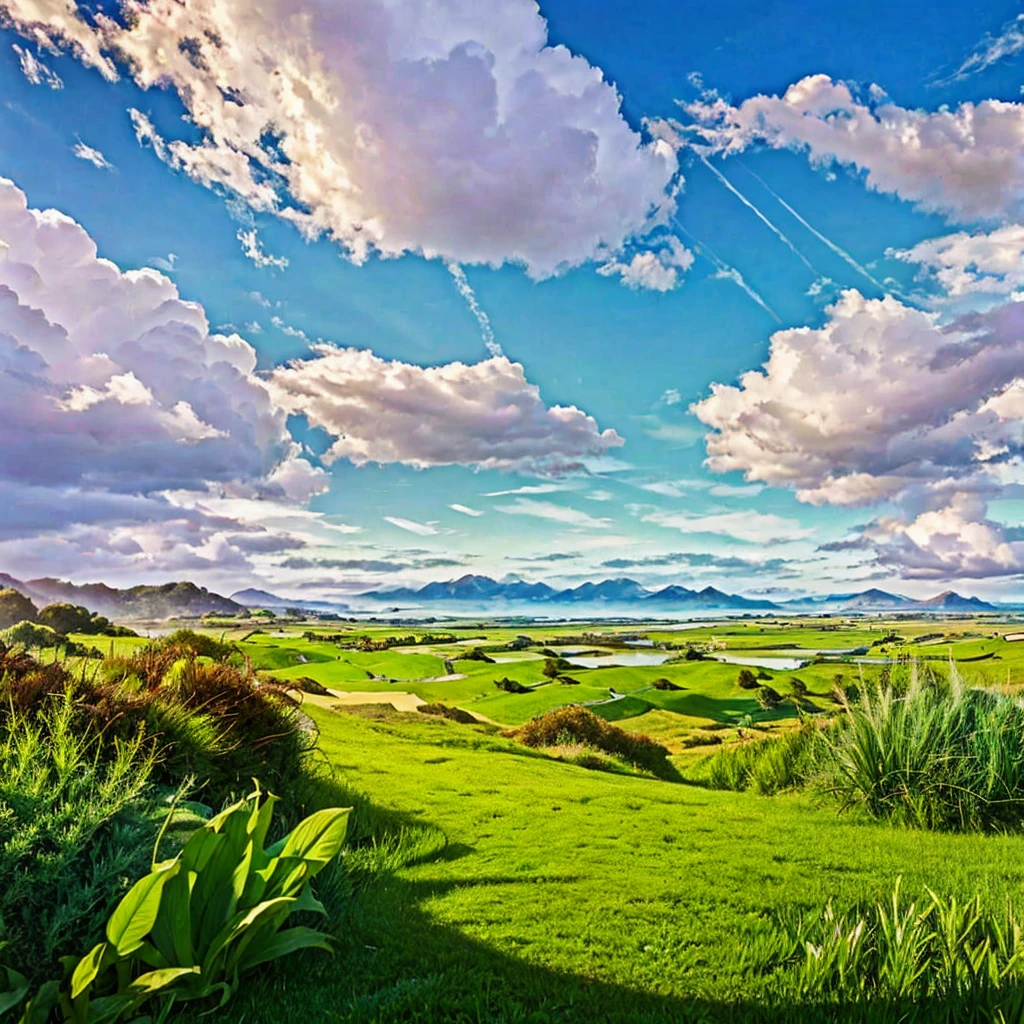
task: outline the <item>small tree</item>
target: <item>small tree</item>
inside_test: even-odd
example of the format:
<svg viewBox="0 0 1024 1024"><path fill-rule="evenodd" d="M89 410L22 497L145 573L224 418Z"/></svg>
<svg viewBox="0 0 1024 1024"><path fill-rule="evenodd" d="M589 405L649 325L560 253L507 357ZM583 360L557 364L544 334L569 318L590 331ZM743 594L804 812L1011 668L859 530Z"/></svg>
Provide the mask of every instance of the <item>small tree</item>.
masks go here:
<svg viewBox="0 0 1024 1024"><path fill-rule="evenodd" d="M24 621L34 622L37 617L37 609L33 602L15 589L2 589L0 593L0 630L9 628Z"/></svg>
<svg viewBox="0 0 1024 1024"><path fill-rule="evenodd" d="M744 667L738 672L737 682L740 688L751 690L758 688L759 684L755 673L749 668Z"/></svg>
<svg viewBox="0 0 1024 1024"><path fill-rule="evenodd" d="M792 676L789 680L789 685L794 696L802 698L806 696L808 692L807 685L798 677Z"/></svg>
<svg viewBox="0 0 1024 1024"><path fill-rule="evenodd" d="M773 710L779 707L783 700L780 694L772 687L765 685L759 687L756 694L756 698L760 707L765 710Z"/></svg>
<svg viewBox="0 0 1024 1024"><path fill-rule="evenodd" d="M542 669L542 675L549 679L554 679L558 677L561 670L556 659L552 658L548 658L545 663Z"/></svg>

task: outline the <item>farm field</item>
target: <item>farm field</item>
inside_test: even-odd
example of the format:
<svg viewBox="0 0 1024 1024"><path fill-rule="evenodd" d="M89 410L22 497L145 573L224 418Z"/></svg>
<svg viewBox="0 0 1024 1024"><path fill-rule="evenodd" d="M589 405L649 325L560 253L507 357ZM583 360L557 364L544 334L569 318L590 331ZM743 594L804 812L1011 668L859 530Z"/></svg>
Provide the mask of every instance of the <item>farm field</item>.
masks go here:
<svg viewBox="0 0 1024 1024"><path fill-rule="evenodd" d="M237 645L258 672L289 683L308 678L335 692L377 693L382 701L392 691L413 693L425 702L459 706L480 719L506 726L519 726L537 715L572 704L581 704L624 729L653 735L676 755L699 755L744 727L776 728L797 720L797 708L787 701L767 710L758 703L756 691L738 685L739 670L747 666L782 697L790 694L794 677L806 686L805 711L834 710L831 694L838 680L845 686L878 675L888 663L915 658L941 676L951 657L970 680L986 686L1024 686L1024 644L1001 639L1015 627L986 619L915 620L864 620L724 621L681 630L658 626L601 624L516 627L484 623L443 629L432 625L424 643L424 630L356 624L345 629L299 624L268 627L266 632L222 628L216 635ZM544 675L548 655L557 655L569 662L555 679ZM494 685L500 678L519 682L526 692L508 693ZM685 660L688 647L701 651L702 660ZM475 649L494 662L466 658ZM668 680L667 689L653 685Z"/></svg>

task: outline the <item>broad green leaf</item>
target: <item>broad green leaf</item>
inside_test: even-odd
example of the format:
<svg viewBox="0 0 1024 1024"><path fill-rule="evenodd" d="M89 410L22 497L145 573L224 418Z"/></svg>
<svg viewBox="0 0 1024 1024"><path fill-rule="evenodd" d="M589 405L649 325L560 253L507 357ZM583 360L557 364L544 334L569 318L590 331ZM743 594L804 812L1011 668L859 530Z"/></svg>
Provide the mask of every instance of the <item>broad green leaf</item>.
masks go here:
<svg viewBox="0 0 1024 1024"><path fill-rule="evenodd" d="M305 819L286 837L280 850L267 851L273 855L280 854L281 858L300 857L311 865L311 873L315 873L335 857L343 845L351 809L340 809L334 808L316 812Z"/></svg>
<svg viewBox="0 0 1024 1024"><path fill-rule="evenodd" d="M77 999L92 983L106 964L110 962L110 956L111 946L104 942L97 945L79 961L71 977L70 995L72 1000Z"/></svg>
<svg viewBox="0 0 1024 1024"><path fill-rule="evenodd" d="M56 981L48 981L42 985L36 994L25 1007L19 1024L46 1024L58 1002L60 990L60 984Z"/></svg>
<svg viewBox="0 0 1024 1024"><path fill-rule="evenodd" d="M179 864L173 861L169 866L155 870L138 881L116 907L107 924L106 933L108 940L120 956L126 956L136 949L155 924L160 905L161 895L164 885L178 872Z"/></svg>
<svg viewBox="0 0 1024 1024"><path fill-rule="evenodd" d="M0 992L0 1014L4 1014L22 1002L29 989L29 982L22 974L10 968L1 968L5 981L5 987Z"/></svg>
<svg viewBox="0 0 1024 1024"><path fill-rule="evenodd" d="M198 873L193 870L182 870L165 887L157 920L151 932L151 939L165 962L161 964L151 964L155 967L174 965L181 967L193 966L194 960L192 941L192 892Z"/></svg>
<svg viewBox="0 0 1024 1024"><path fill-rule="evenodd" d="M218 957L227 953L229 946L236 941L242 943L246 933L255 931L260 925L270 920L283 921L287 916L295 900L287 896L263 902L252 908L238 914L225 926L208 948L202 967L204 975L209 976L214 975Z"/></svg>
<svg viewBox="0 0 1024 1024"><path fill-rule="evenodd" d="M265 963L306 948L319 948L329 952L334 952L328 935L313 929L302 926L296 926L276 933L265 941L251 947L239 963L239 970L247 970L260 964Z"/></svg>

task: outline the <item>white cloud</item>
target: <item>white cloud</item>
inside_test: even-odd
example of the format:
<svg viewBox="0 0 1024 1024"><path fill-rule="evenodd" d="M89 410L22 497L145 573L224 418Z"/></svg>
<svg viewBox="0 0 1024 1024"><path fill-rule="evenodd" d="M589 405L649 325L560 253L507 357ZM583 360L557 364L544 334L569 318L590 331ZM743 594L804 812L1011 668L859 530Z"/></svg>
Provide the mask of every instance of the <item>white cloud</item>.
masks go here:
<svg viewBox="0 0 1024 1024"><path fill-rule="evenodd" d="M656 248L648 248L635 253L629 261L614 260L599 266L598 273L604 276L619 276L623 284L634 290L648 290L662 292L672 291L680 282L681 277L693 264L695 255L673 236L667 238L663 246Z"/></svg>
<svg viewBox="0 0 1024 1024"><path fill-rule="evenodd" d="M212 333L201 306L182 300L170 279L151 269L124 271L98 256L94 242L78 223L57 211L29 210L25 195L12 183L0 178L0 392L5 396L0 406L0 486L7 499L0 507L0 535L11 540L61 532L71 550L77 542L101 546L110 558L170 567L180 564L190 539L206 554L218 550L227 565L233 545L216 538L249 529L194 504L188 509L168 496L173 490L205 496L211 488L271 499L303 500L324 489L324 474L302 459L286 429L285 414L273 404L267 386L255 375L256 353L242 337ZM142 530L146 523L168 531L167 556L142 548L129 557L117 531Z"/></svg>
<svg viewBox="0 0 1024 1024"><path fill-rule="evenodd" d="M512 489L489 492L483 496L487 497L499 497L519 495L540 495L561 492L576 489L577 485L567 482L561 483L546 483L527 485Z"/></svg>
<svg viewBox="0 0 1024 1024"><path fill-rule="evenodd" d="M500 355L473 365L454 363L429 368L382 359L369 351L317 344L312 359L294 361L274 371L268 382L277 402L286 412L305 415L311 425L327 430L335 439L324 461L346 458L358 465L369 463L401 463L421 468L453 464L539 473L556 473L578 468L585 456L598 455L624 442L612 429L600 431L594 419L575 407L545 407L537 387L526 380L523 367Z"/></svg>
<svg viewBox="0 0 1024 1024"><path fill-rule="evenodd" d="M197 144L165 142L150 129L142 133L161 155L202 183L229 188L257 208L278 212L311 236L327 233L357 262L376 251L388 256L414 250L463 263L520 263L535 277L544 277L619 249L625 241L665 218L675 205L667 188L677 169L676 156L664 142L645 143L622 118L619 95L598 69L560 45L547 45L547 26L532 0L444 0L370 0L329 4L274 0L255 6L245 0L201 0L185 5L169 0L134 5L126 26L100 14L87 23L73 0L5 0L8 16L19 31L46 46L65 41L86 61L110 76L115 71L105 52L116 52L141 87L175 87L204 138Z"/></svg>
<svg viewBox="0 0 1024 1024"><path fill-rule="evenodd" d="M988 463L1018 448L1023 436L1017 415L1024 365L1024 305L1015 303L941 327L935 316L915 310L893 299L867 300L851 289L828 310L828 321L819 329L801 328L776 332L763 370L744 373L738 386L712 385L712 395L693 406L694 413L713 430L707 439L708 465L714 472L743 471L748 480L792 488L800 500L818 504L858 505L893 499L952 478L961 490L967 478L986 475Z"/></svg>
<svg viewBox="0 0 1024 1024"><path fill-rule="evenodd" d="M665 390L659 400L659 404L667 406L679 405L682 401L682 397L680 391L675 388L671 388Z"/></svg>
<svg viewBox="0 0 1024 1024"><path fill-rule="evenodd" d="M955 495L947 507L923 512L908 522L894 517L883 517L871 523L862 531L859 546L868 546L873 554L873 563L884 567L897 569L906 579L925 579L986 578L1021 574L1024 570L1024 540L1014 539L1005 526L988 518L985 503L973 495Z"/></svg>
<svg viewBox="0 0 1024 1024"><path fill-rule="evenodd" d="M707 534L724 536L747 543L770 544L807 539L814 531L802 526L798 521L772 514L749 511L731 511L703 514L696 514L648 509L639 510L641 521L650 523L686 534Z"/></svg>
<svg viewBox="0 0 1024 1024"><path fill-rule="evenodd" d="M461 504L455 503L449 505L449 508L464 515L472 517L481 517L486 513Z"/></svg>
<svg viewBox="0 0 1024 1024"><path fill-rule="evenodd" d="M988 232L961 232L922 241L908 250L889 250L888 255L905 262L920 265L921 277L933 281L941 290L939 301L977 293L984 294L1009 295L1024 287L1024 225L1010 224Z"/></svg>
<svg viewBox="0 0 1024 1024"><path fill-rule="evenodd" d="M45 85L55 90L63 89L64 85L63 81L58 74L51 69L29 50L13 43L13 49L18 56L21 70L26 79L33 85Z"/></svg>
<svg viewBox="0 0 1024 1024"><path fill-rule="evenodd" d="M613 525L612 519L594 517L583 511L549 502L532 500L527 498L518 498L514 504L496 506L496 510L507 515L526 516L556 522L575 527L589 529L606 529Z"/></svg>
<svg viewBox="0 0 1024 1024"><path fill-rule="evenodd" d="M891 298L870 301L849 290L827 311L828 320L820 329L802 328L775 333L764 370L745 373L737 386L713 385L711 396L693 406L696 415L713 429L707 440L709 468L715 471L743 471L749 480L792 489L800 500L818 505L894 505L897 513L878 516L862 529L855 542L829 546L833 550L865 550L882 567L901 570L908 578L948 578L1007 574L1024 570L1023 548L986 512L986 501L1019 469L1024 451L1024 303L1013 302L943 324L935 314L922 313Z"/></svg>
<svg viewBox="0 0 1024 1024"><path fill-rule="evenodd" d="M1024 14L1020 14L1006 22L995 36L989 32L964 59L954 72L934 84L942 85L960 81L986 70L993 65L1024 51Z"/></svg>
<svg viewBox="0 0 1024 1024"><path fill-rule="evenodd" d="M73 148L73 152L76 157L90 163L98 169L111 171L115 170L114 165L106 158L102 152L97 149L86 144L79 140Z"/></svg>
<svg viewBox="0 0 1024 1024"><path fill-rule="evenodd" d="M683 479L672 481L654 481L638 484L640 489L666 497L681 498L695 490L702 490L710 488L710 482L699 479Z"/></svg>
<svg viewBox="0 0 1024 1024"><path fill-rule="evenodd" d="M398 528L421 536L431 536L436 535L440 532L434 524L425 524L421 523L401 517L389 516L384 516L383 520Z"/></svg>
<svg viewBox="0 0 1024 1024"><path fill-rule="evenodd" d="M287 257L270 255L266 252L254 227L249 229L240 229L237 233L237 237L242 246L243 253L258 269L272 268L282 270L288 267L289 263Z"/></svg>
<svg viewBox="0 0 1024 1024"><path fill-rule="evenodd" d="M695 121L698 138L717 151L735 154L760 141L774 148L805 149L814 164L840 163L865 172L867 185L877 191L894 194L925 209L962 221L1005 218L1024 212L1024 164L1019 157L1024 138L1024 104L992 100L929 112L899 107L875 89L867 101L856 99L848 86L821 74L809 76L790 86L783 96L757 95L734 107L716 96L684 106Z"/></svg>

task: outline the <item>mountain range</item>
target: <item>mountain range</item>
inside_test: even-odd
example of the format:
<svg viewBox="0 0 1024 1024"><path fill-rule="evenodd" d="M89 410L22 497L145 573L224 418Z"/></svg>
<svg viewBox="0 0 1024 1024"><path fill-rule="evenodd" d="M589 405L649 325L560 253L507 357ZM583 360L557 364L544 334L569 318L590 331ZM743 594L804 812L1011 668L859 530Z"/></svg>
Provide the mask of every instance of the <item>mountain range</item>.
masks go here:
<svg viewBox="0 0 1024 1024"><path fill-rule="evenodd" d="M576 587L558 590L544 583L529 583L519 580L503 582L482 575L466 575L455 580L428 583L424 587L374 591L359 595L359 599L392 605L431 603L517 604L630 608L635 606L668 611L742 610L787 611L807 610L830 611L945 611L976 612L997 610L995 606L974 597L964 597L951 590L924 601L920 601L874 588L856 593L826 595L776 602L763 598L748 598L724 592L710 586L698 591L675 584L653 591L628 578L608 579L599 583L587 582Z"/></svg>
<svg viewBox="0 0 1024 1024"><path fill-rule="evenodd" d="M13 588L30 599L39 608L55 603L67 603L83 606L94 612L116 620L160 620L182 616L197 617L209 613L233 615L243 610L241 604L187 581L119 589L101 583L80 585L52 578L42 578L23 582L5 573L0 573L0 589Z"/></svg>
<svg viewBox="0 0 1024 1024"><path fill-rule="evenodd" d="M948 590L922 602L875 588L860 592L813 596L776 602L763 598L750 598L727 593L711 586L697 590L674 584L653 591L628 578L607 579L563 589L516 579L501 581L482 575L467 575L453 580L431 582L421 587L370 591L351 598L354 604L392 607L457 605L467 609L500 610L549 607L567 611L585 609L588 614L600 609L631 613L643 608L656 614L726 611L757 611L783 613L828 612L935 612L971 613L1000 610L992 604ZM264 590L250 588L234 593L230 599L186 581L119 589L101 583L81 585L51 578L22 581L0 572L0 589L13 588L41 607L56 602L74 603L116 620L157 620L178 617L197 617L209 613L235 615L247 608L300 608L312 611L345 612L347 605L299 598L284 598Z"/></svg>

